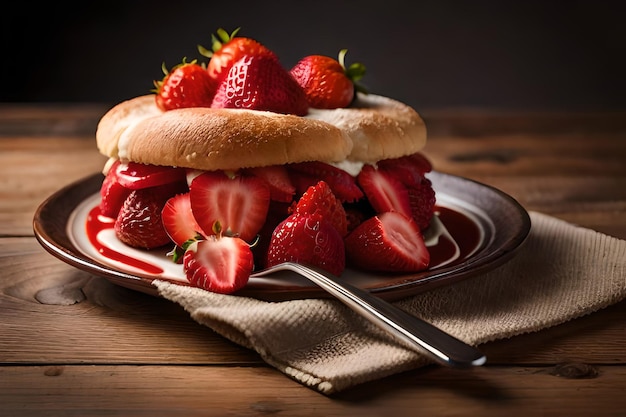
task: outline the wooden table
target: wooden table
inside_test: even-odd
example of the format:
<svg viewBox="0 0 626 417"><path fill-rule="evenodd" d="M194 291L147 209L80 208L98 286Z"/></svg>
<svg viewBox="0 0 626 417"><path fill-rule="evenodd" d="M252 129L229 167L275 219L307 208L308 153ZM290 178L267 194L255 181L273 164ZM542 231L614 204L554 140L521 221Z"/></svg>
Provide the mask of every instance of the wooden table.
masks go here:
<svg viewBox="0 0 626 417"><path fill-rule="evenodd" d="M394 376L327 397L298 384L264 363L256 353L239 347L193 321L177 304L113 285L109 281L72 268L44 251L33 235L32 220L35 209L49 195L65 185L100 170L105 160L95 149L94 128L107 107L100 105L41 106L36 105L0 105L0 416L44 415L107 416L157 416L258 415L305 416L452 415L457 416L514 415L626 415L626 301L552 329L480 346L488 358L487 366L463 371L433 366ZM517 113L453 110L422 112L431 134L425 152L439 171L465 176L494 186L512 195L529 210L540 211L621 238L626 238L626 113L591 114ZM67 299L66 305L46 304L49 299ZM65 293L66 297L46 297Z"/></svg>

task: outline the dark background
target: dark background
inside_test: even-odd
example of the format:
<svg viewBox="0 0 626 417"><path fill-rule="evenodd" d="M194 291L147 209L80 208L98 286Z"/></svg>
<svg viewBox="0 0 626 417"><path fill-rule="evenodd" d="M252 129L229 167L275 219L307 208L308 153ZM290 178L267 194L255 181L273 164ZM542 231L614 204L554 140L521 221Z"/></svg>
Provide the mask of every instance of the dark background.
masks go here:
<svg viewBox="0 0 626 417"><path fill-rule="evenodd" d="M210 35L220 26L230 31L240 26L241 34L255 38L276 52L288 69L302 56L310 54L336 55L341 48L348 48L347 63L358 61L366 64L367 72L363 82L371 92L397 98L419 109L450 107L563 110L601 110L626 109L626 7L623 1L508 1L504 0L460 1L404 1L400 0L356 1L323 0L302 2L290 1L109 1L80 2L72 6L63 1L35 6L29 2L12 3L14 11L2 11L0 102L95 102L112 104L151 91L153 80L162 78L161 63L171 67L184 57L205 59L198 54L196 44L210 46Z"/></svg>

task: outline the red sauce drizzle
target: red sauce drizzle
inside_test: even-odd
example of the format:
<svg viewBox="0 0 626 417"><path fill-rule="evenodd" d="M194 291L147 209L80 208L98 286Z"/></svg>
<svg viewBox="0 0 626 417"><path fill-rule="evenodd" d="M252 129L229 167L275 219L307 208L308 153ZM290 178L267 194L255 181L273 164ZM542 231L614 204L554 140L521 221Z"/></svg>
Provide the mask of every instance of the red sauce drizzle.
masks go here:
<svg viewBox="0 0 626 417"><path fill-rule="evenodd" d="M446 207L435 207L435 211L439 213L439 218L445 226L452 237L454 242L444 235L440 237L437 245L428 248L431 255L431 259L430 266L435 267L451 258L455 253L454 241L459 246L460 253L458 258L453 264L463 261L476 250L481 243L481 237L480 230L473 220L461 213Z"/></svg>
<svg viewBox="0 0 626 417"><path fill-rule="evenodd" d="M428 248L432 258L430 262L431 268L435 268L440 264L450 259L455 253L454 241L458 244L460 251L459 258L450 264L452 265L463 261L480 246L480 228L469 218L461 213L445 207L436 207L439 217L453 238L454 242L444 235L440 237L437 245ZM92 246L104 257L142 270L150 274L157 275L165 272L159 266L148 263L123 254L101 244L97 238L98 233L106 229L113 228L112 223L100 221L100 208L96 205L89 213L87 217L86 230L88 238Z"/></svg>
<svg viewBox="0 0 626 417"><path fill-rule="evenodd" d="M121 262L125 264L142 270L150 274L158 275L164 272L160 267L125 255L109 248L101 244L97 238L98 233L106 229L112 228L112 224L110 223L100 221L100 210L98 206L96 206L88 213L86 224L86 232L91 245L103 256L109 259Z"/></svg>

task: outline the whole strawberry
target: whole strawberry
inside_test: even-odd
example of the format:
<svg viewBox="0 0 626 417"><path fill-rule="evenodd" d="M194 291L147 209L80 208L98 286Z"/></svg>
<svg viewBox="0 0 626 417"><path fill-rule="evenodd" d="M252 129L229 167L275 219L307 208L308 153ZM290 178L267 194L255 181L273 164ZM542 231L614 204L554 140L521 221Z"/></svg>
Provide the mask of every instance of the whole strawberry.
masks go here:
<svg viewBox="0 0 626 417"><path fill-rule="evenodd" d="M180 108L197 107L210 107L216 88L216 83L208 74L205 68L196 61L186 62L184 58L182 63L175 66L170 72L163 66L164 77L163 80L154 82L155 88L155 100L158 107L164 111Z"/></svg>
<svg viewBox="0 0 626 417"><path fill-rule="evenodd" d="M309 107L327 109L342 108L348 107L354 99L355 91L365 91L357 82L365 75L365 66L357 62L346 68L344 62L347 50L343 49L339 52L338 59L320 55L311 55L303 58L290 70L291 74L306 92Z"/></svg>
<svg viewBox="0 0 626 417"><path fill-rule="evenodd" d="M178 191L168 184L163 186L145 188L133 190L126 199L117 216L114 226L115 233L119 240L132 247L144 249L153 249L172 242L163 225L161 213L166 201Z"/></svg>
<svg viewBox="0 0 626 417"><path fill-rule="evenodd" d="M219 85L211 106L215 108L234 108L266 111L303 116L308 113L308 103L304 91L288 72L282 67L278 61L271 57L259 55L245 55L233 64L228 73Z"/></svg>
<svg viewBox="0 0 626 417"><path fill-rule="evenodd" d="M226 75L234 63L239 60L244 56L266 56L278 61L278 59L274 52L255 40L247 37L238 37L239 27L229 35L224 29L220 28L216 33L212 35L212 44L210 50L202 46L198 45L198 50L200 54L211 59L207 65L207 71L210 77L217 82L221 81Z"/></svg>
<svg viewBox="0 0 626 417"><path fill-rule="evenodd" d="M336 275L340 275L345 267L345 249L342 237L332 224L320 214L293 214L288 217L275 228L269 244L266 263L268 267L285 262L293 262L309 264L322 268Z"/></svg>
<svg viewBox="0 0 626 417"><path fill-rule="evenodd" d="M327 183L323 181L319 181L316 185L310 186L298 201L293 210L293 214L308 215L319 214L325 219L329 221L343 238L348 232L348 222L345 210L340 200L335 196Z"/></svg>

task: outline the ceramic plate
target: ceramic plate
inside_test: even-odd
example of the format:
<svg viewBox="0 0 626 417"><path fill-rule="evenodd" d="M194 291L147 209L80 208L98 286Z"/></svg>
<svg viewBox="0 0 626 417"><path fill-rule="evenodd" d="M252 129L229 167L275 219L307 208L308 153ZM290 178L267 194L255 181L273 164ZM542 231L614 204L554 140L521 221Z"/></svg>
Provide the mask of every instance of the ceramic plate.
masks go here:
<svg viewBox="0 0 626 417"><path fill-rule="evenodd" d="M348 269L342 274L342 278L387 300L397 299L444 285L449 285L498 266L508 260L523 243L530 231L530 218L522 206L510 196L492 187L465 178L433 171L429 175L437 196L437 214L433 224L425 234L432 260L430 268L419 273L405 274L375 273ZM94 233L87 233L88 218L99 202L99 191L103 178L102 174L96 174L62 188L41 204L34 216L34 232L41 245L52 254L67 263L90 273L107 278L115 284L157 296L156 288L151 284L154 279L167 280L188 286L181 266L171 262L165 255L171 248L153 251L138 250L125 246L114 238L112 225L100 224L96 240L89 238ZM247 286L236 294L272 301L327 296L325 292L310 282L290 272L281 272L265 278L251 278Z"/></svg>

